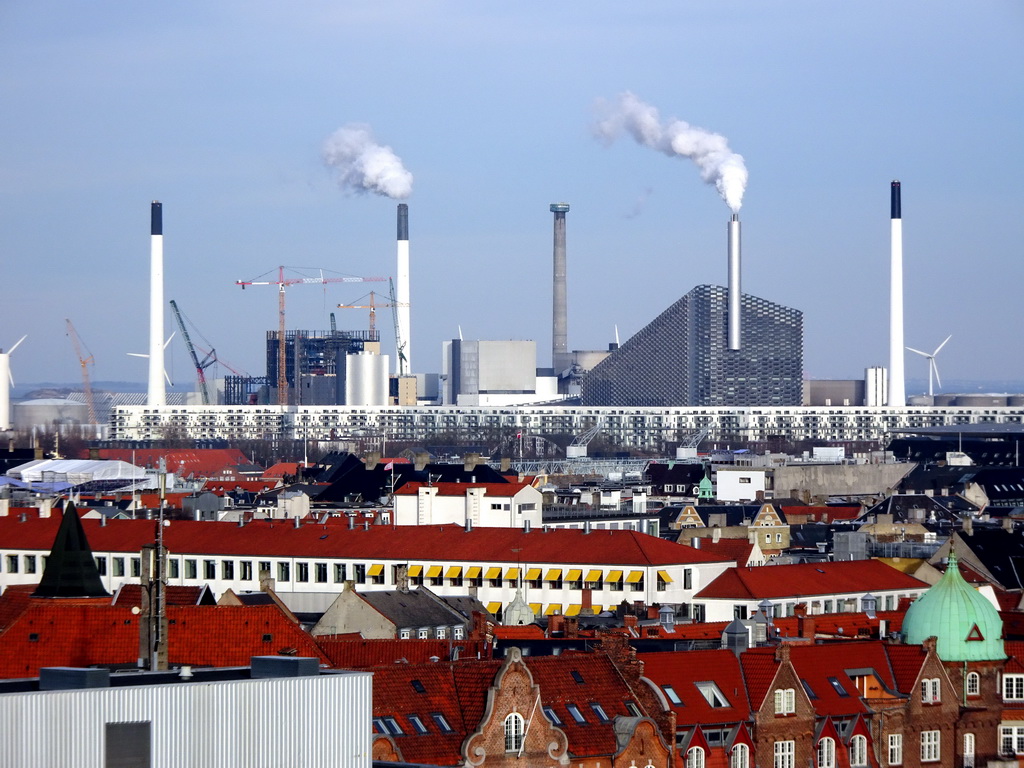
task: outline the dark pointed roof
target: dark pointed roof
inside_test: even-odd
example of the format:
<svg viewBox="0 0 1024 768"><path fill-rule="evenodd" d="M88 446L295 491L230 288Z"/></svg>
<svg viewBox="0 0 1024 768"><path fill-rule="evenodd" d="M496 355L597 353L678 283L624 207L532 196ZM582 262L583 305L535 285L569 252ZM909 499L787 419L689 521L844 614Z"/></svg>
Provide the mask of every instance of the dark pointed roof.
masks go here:
<svg viewBox="0 0 1024 768"><path fill-rule="evenodd" d="M68 501L39 585L32 597L57 598L110 597L109 593L103 587L96 564L74 504Z"/></svg>

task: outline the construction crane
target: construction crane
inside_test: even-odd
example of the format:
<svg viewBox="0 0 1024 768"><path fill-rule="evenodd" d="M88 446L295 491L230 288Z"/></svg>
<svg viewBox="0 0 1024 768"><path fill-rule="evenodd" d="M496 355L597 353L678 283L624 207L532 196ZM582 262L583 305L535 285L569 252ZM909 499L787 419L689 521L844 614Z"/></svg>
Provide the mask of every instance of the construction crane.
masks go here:
<svg viewBox="0 0 1024 768"><path fill-rule="evenodd" d="M236 285L240 285L243 289L247 286L254 285L276 285L278 289L278 303L279 321L277 375L278 405L288 405L288 392L286 370L286 344L285 340L286 320L286 307L285 296L286 288L293 285L310 284L373 282L384 282L387 278L381 277L352 277L348 276L334 277L325 277L321 268L319 277L286 278L284 273L285 267L281 265L278 269L278 280L272 280L236 281Z"/></svg>
<svg viewBox="0 0 1024 768"><path fill-rule="evenodd" d="M397 318L397 307L409 307L409 303L395 302L393 294L393 285L390 297L391 301L383 303L377 302L375 292L369 292L369 304L339 304L337 308L369 309L369 330L371 334L376 328L376 308L393 308L395 327L396 349L398 356L398 366L400 375L404 373L404 358L403 346L399 337L399 328Z"/></svg>
<svg viewBox="0 0 1024 768"><path fill-rule="evenodd" d="M83 345L70 319L66 319L67 334L71 340L80 365L83 384L83 392L86 402L90 424L97 424L95 404L88 371L88 366L94 363L94 358L90 351L89 357L84 357L82 351Z"/></svg>
<svg viewBox="0 0 1024 768"><path fill-rule="evenodd" d="M170 304L181 332L196 371L201 396L204 405L210 405L210 399L204 370L217 361L215 352L211 349L200 362L197 353L175 300L170 300Z"/></svg>

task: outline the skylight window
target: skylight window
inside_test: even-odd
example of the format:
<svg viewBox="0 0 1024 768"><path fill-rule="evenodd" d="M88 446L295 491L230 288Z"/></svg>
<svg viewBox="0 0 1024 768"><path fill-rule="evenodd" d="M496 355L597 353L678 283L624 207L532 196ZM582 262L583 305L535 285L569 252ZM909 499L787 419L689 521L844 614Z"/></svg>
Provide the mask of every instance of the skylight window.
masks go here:
<svg viewBox="0 0 1024 768"><path fill-rule="evenodd" d="M575 682L579 684L583 684L584 680L580 672L576 670L572 670L571 675Z"/></svg>
<svg viewBox="0 0 1024 768"><path fill-rule="evenodd" d="M396 718L388 716L383 718L384 724L391 735L403 735L404 733Z"/></svg>
<svg viewBox="0 0 1024 768"><path fill-rule="evenodd" d="M554 725L559 726L563 724L561 720L556 713L552 707L544 706L543 711L548 720Z"/></svg>
<svg viewBox="0 0 1024 768"><path fill-rule="evenodd" d="M839 696L844 697L848 697L849 695L847 691L836 677L829 677L828 679L833 688Z"/></svg>
<svg viewBox="0 0 1024 768"><path fill-rule="evenodd" d="M424 734L428 732L428 730L423 721L418 715L409 715L408 719L413 729L416 734Z"/></svg>
<svg viewBox="0 0 1024 768"><path fill-rule="evenodd" d="M449 734L454 732L450 725L442 713L431 713L431 717L442 733Z"/></svg>
<svg viewBox="0 0 1024 768"><path fill-rule="evenodd" d="M419 679L415 679L411 681L412 688L418 693L423 695L427 691Z"/></svg>
<svg viewBox="0 0 1024 768"><path fill-rule="evenodd" d="M610 719L605 711L602 706L598 703L595 702L590 705L595 714L600 722L608 722Z"/></svg>
<svg viewBox="0 0 1024 768"><path fill-rule="evenodd" d="M731 706L728 701L715 683L710 681L694 683L710 706L714 708L723 708Z"/></svg>
<svg viewBox="0 0 1024 768"><path fill-rule="evenodd" d="M583 714L575 704L570 703L566 705L566 709L575 721L576 723L581 724L587 723Z"/></svg>
<svg viewBox="0 0 1024 768"><path fill-rule="evenodd" d="M682 705L683 703L680 697L671 685L663 685L662 688L671 703L675 705Z"/></svg>

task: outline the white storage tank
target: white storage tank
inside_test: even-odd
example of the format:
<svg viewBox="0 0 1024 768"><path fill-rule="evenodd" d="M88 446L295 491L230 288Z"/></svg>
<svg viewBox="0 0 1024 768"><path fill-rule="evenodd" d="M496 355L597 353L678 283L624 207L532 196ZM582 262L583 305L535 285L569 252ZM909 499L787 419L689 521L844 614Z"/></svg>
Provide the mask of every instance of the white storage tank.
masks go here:
<svg viewBox="0 0 1024 768"><path fill-rule="evenodd" d="M88 424L88 407L83 403L57 398L46 398L22 401L14 404L13 409L15 429L24 430L29 430L35 427L52 428L55 423L61 425Z"/></svg>
<svg viewBox="0 0 1024 768"><path fill-rule="evenodd" d="M356 406L386 406L388 402L388 382L389 356L364 352L346 356L345 397L345 404Z"/></svg>

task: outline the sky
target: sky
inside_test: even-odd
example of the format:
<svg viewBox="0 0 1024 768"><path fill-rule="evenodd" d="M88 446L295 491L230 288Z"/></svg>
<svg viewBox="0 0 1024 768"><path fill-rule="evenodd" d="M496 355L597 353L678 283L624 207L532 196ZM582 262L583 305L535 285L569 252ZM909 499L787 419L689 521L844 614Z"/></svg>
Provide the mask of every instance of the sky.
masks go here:
<svg viewBox="0 0 1024 768"><path fill-rule="evenodd" d="M15 382L77 382L80 368L64 324L70 318L91 357L93 380L146 381L147 362L125 354L148 349L149 201L164 203L165 297L177 301L199 346L212 345L225 366L255 375L265 373L264 332L277 327L276 288L236 286L284 266L351 276L394 276L397 198L343 188L323 156L325 142L343 126L366 125L412 177L409 205L412 276L410 358L415 372L437 372L444 339L534 339L540 367L551 363L552 202L567 201L569 348L604 349L617 335L624 341L696 285L726 283L726 227L731 211L693 162L620 138L608 144L594 137L601 104L629 92L671 118L722 135L750 175L742 203L744 291L804 311L806 376L851 379L888 360L889 183L902 180L907 345L930 351L952 334L937 360L943 380L1024 380L1021 310L1024 279L1024 6L1014 0L823 3L817 0L479 3L430 0L95 2L6 1L0 5L0 349L29 334L11 358ZM332 310L341 329L366 329L368 310L334 309L386 284L299 285L287 290L288 329L327 330ZM183 342L176 336L168 346L167 373L181 386L195 379ZM926 360L907 353L907 379L926 379ZM393 351L391 311L377 311L386 351Z"/></svg>

